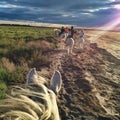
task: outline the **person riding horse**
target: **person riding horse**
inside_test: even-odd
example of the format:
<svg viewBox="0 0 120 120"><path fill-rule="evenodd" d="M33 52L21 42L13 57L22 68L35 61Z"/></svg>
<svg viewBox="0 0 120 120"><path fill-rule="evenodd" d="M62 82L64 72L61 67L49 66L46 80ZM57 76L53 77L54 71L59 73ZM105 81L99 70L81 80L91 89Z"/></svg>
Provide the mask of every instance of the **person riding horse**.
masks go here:
<svg viewBox="0 0 120 120"><path fill-rule="evenodd" d="M82 29L80 32L80 37L81 39L84 35L84 33Z"/></svg>
<svg viewBox="0 0 120 120"><path fill-rule="evenodd" d="M83 50L85 40L84 39L84 31L82 29L79 34L78 43L79 48L82 48Z"/></svg>
<svg viewBox="0 0 120 120"><path fill-rule="evenodd" d="M62 26L61 31L59 34L59 36L65 32L65 30L64 26Z"/></svg>
<svg viewBox="0 0 120 120"><path fill-rule="evenodd" d="M71 26L71 35L72 39L75 32L73 26Z"/></svg>

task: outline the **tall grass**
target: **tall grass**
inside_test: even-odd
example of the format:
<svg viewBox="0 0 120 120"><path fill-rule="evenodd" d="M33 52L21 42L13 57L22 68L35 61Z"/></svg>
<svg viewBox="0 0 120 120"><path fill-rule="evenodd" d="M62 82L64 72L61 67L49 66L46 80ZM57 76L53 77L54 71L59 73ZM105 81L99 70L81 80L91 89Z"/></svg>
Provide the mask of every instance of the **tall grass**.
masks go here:
<svg viewBox="0 0 120 120"><path fill-rule="evenodd" d="M4 98L6 90L7 90L7 86L6 86L5 82L0 80L0 99Z"/></svg>
<svg viewBox="0 0 120 120"><path fill-rule="evenodd" d="M40 59L40 55L43 56L43 53L52 49L56 48L56 40L54 38L54 33L52 28L29 27L25 26L0 26L0 57L6 57L12 61L16 64L20 64L21 60L19 60L24 58L26 61L30 61L30 64L32 59L32 62L34 57L34 60L36 56L36 60L38 56Z"/></svg>
<svg viewBox="0 0 120 120"><path fill-rule="evenodd" d="M0 87L0 91L2 88L2 92L0 93L2 98L3 95L4 97L4 92L7 88L6 84L7 85L21 83L25 82L26 76L26 74L31 67L35 67L38 69L39 69L43 66L49 66L50 61L49 58L48 52L56 48L57 41L54 36L54 33L52 28L37 27L17 26L0 26L0 80L1 84Z"/></svg>

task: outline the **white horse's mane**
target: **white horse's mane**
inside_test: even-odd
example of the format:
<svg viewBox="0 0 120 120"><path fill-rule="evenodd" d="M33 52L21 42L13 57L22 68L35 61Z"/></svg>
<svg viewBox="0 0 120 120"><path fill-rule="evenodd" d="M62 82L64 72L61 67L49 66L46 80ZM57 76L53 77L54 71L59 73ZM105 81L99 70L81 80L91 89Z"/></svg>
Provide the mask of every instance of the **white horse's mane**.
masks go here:
<svg viewBox="0 0 120 120"><path fill-rule="evenodd" d="M56 100L56 96L55 93L58 93L61 87L61 75L59 71L55 71L52 77L51 86L49 90L43 83L45 82L44 78L38 76L35 68L33 68L28 74L27 78L28 78L25 86L15 86L11 87L11 89L8 95L6 95L6 98L0 101L0 118L7 120L46 120L50 119L55 120L60 120L58 108Z"/></svg>

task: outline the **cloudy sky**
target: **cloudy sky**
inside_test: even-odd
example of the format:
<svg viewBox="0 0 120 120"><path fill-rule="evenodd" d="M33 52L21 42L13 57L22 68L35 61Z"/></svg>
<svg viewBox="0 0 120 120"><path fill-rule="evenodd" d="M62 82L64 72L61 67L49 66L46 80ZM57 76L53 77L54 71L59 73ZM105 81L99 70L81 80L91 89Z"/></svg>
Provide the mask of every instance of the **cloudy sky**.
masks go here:
<svg viewBox="0 0 120 120"><path fill-rule="evenodd" d="M42 22L49 23L68 24L72 24L80 26L101 26L107 23L116 17L120 17L120 0L0 0L0 20L17 20Z"/></svg>

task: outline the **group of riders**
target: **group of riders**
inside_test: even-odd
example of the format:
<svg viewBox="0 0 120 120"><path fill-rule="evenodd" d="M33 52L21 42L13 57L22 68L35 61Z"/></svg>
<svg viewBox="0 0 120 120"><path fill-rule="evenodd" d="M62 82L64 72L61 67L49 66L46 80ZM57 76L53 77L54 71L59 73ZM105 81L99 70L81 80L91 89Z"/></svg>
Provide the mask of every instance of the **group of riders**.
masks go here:
<svg viewBox="0 0 120 120"><path fill-rule="evenodd" d="M68 38L73 38L75 32L76 34L76 31L75 31L73 26L71 26L71 28L66 27L62 26L61 29L60 34L59 32L59 36L65 33L67 34ZM84 35L84 33L82 29L79 34L79 38L80 36L82 38Z"/></svg>
<svg viewBox="0 0 120 120"><path fill-rule="evenodd" d="M59 36L62 34L66 33L68 36L68 37L72 37L73 39L74 31L75 33L73 26L71 26L71 28L66 27L65 29L64 26L62 26L61 31L59 34Z"/></svg>
<svg viewBox="0 0 120 120"><path fill-rule="evenodd" d="M85 43L84 36L84 32L81 28L80 32L74 30L74 28L72 25L70 28L62 26L60 31L59 32L58 37L59 35L62 39L63 38L65 45L65 47L63 44L63 48L66 48L68 52L69 53L67 54L72 53L74 47L76 44L76 47L80 47L78 48L83 49L84 47L84 41Z"/></svg>

